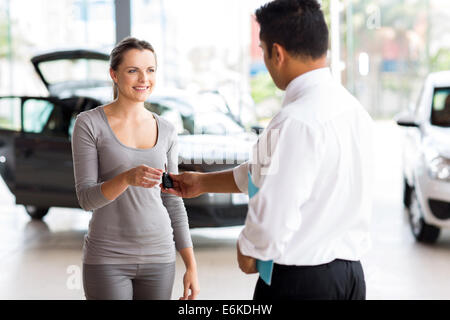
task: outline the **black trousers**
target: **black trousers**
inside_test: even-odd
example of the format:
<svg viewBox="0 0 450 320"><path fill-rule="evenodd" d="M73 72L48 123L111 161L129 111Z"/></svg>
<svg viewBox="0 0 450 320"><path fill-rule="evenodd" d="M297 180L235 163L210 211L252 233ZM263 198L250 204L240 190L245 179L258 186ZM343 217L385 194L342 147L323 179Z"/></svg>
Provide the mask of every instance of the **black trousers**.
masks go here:
<svg viewBox="0 0 450 320"><path fill-rule="evenodd" d="M365 300L366 294L366 288L363 270L360 261L335 260L327 264L312 266L291 266L274 264L271 285L269 286L259 278L255 289L253 300Z"/></svg>

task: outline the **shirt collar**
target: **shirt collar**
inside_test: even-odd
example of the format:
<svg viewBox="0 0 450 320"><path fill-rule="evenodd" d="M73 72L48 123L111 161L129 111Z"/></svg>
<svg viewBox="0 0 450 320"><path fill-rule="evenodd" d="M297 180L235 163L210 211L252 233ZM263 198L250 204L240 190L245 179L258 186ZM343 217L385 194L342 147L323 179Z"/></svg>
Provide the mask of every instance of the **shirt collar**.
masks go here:
<svg viewBox="0 0 450 320"><path fill-rule="evenodd" d="M286 88L286 91L282 106L283 107L291 103L296 100L310 87L314 86L323 81L326 80L332 79L330 70L327 66L323 68L315 69L300 75L292 80L291 81Z"/></svg>

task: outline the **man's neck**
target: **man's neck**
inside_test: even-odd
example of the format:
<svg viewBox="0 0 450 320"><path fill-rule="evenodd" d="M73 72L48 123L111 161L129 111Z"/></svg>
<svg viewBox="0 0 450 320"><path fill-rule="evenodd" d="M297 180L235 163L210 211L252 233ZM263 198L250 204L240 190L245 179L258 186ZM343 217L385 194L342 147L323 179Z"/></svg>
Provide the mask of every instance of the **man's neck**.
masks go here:
<svg viewBox="0 0 450 320"><path fill-rule="evenodd" d="M327 67L326 56L318 59L304 61L301 61L297 59L291 59L287 68L286 69L286 82L285 89L291 81L301 75L314 70Z"/></svg>

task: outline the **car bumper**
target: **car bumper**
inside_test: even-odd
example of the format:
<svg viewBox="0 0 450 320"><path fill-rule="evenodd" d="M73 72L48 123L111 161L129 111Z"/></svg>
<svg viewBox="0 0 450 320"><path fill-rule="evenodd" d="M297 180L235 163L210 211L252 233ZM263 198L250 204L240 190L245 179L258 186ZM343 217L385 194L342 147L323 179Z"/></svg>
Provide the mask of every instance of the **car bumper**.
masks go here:
<svg viewBox="0 0 450 320"><path fill-rule="evenodd" d="M424 220L429 224L444 228L450 228L450 182L432 179L425 170L421 170L416 176L416 181L415 186L424 215Z"/></svg>

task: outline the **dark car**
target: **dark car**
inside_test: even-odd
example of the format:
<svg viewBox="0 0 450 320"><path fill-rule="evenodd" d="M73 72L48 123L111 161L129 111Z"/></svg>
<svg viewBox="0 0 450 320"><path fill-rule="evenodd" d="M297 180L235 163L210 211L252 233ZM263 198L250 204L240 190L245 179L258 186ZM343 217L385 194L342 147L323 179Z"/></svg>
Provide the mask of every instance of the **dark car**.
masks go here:
<svg viewBox="0 0 450 320"><path fill-rule="evenodd" d="M9 189L16 196L16 204L24 205L28 214L34 219L42 219L51 207L80 208L75 192L71 146L71 137L75 120L78 113L112 101L112 89L111 82L108 78L108 54L84 50L76 50L46 53L33 58L32 63L50 93L49 97L9 96L0 97L0 173ZM150 110L169 120L177 128L179 135L179 171L187 170L205 172L229 169L248 159L250 147L256 138L256 134L246 131L240 122L231 112L223 98L215 92L191 94L182 91L153 94L145 105ZM240 225L244 223L247 210L248 197L241 194L206 194L197 198L184 200L187 210L191 227L210 227Z"/></svg>

